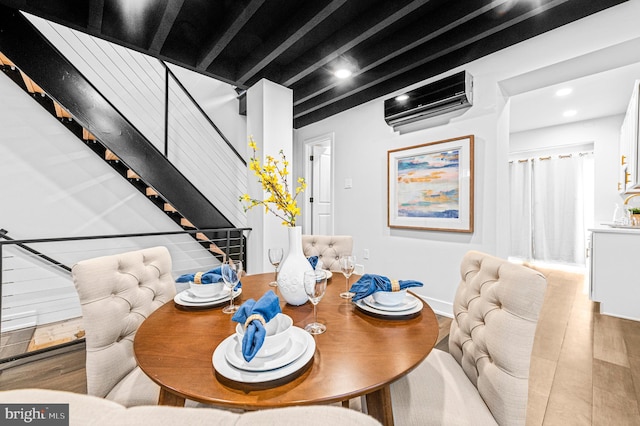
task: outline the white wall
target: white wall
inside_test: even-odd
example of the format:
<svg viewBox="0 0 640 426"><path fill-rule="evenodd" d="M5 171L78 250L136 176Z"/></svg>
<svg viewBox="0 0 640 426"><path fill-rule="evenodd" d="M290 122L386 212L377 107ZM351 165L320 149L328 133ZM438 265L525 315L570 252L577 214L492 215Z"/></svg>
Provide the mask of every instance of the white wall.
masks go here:
<svg viewBox="0 0 640 426"><path fill-rule="evenodd" d="M0 74L0 113L2 129L0 156L3 160L3 165L0 169L0 227L7 229L14 238L38 238L134 232L149 232L174 228L170 226L173 222L140 193L131 191L132 186L57 120L41 107L5 75Z"/></svg>
<svg viewBox="0 0 640 426"><path fill-rule="evenodd" d="M418 279L426 285L417 292L426 297L435 311L451 314L451 304L459 279L459 263L466 250L475 249L505 257L508 244L508 217L506 213L508 190L507 172L509 145L509 101L503 97L499 82L640 36L640 26L636 25L634 17L640 16L640 2L629 2L534 38L410 87L417 87L463 69L468 70L474 77L475 105L465 114L446 125L402 135L394 134L383 120L383 99L375 100L296 131L296 173L303 176L302 141L331 132L335 133L335 193L336 209L335 234L353 234L355 253L367 272L385 275L400 279ZM387 150L460 136L475 134L475 232L471 234L425 231L393 230L386 226L386 156ZM612 204L608 193L598 209L597 218L606 216L604 212ZM590 130L599 134L598 139L607 140L611 131L607 124L603 130ZM353 178L353 189L343 189L345 178ZM605 158L612 155L603 142L603 152L595 152ZM363 249L369 249L371 254L369 261L362 259ZM595 173L610 174L608 168ZM566 78L574 78L570 72Z"/></svg>
<svg viewBox="0 0 640 426"><path fill-rule="evenodd" d="M496 209L498 202L498 174L495 159L499 156L497 118L504 102L495 86L495 78L479 68L470 70L476 79L478 107L475 111L448 125L401 135L394 133L383 120L383 101L371 102L334 117L299 130L296 134L299 149L299 142L332 131L335 135L335 234L345 234L354 236L354 253L367 272L399 279L417 279L426 285L417 291L428 298L432 307L441 312L448 312L459 280L458 266L463 254L471 248L495 253L497 244ZM475 232L471 234L393 229L387 228L387 150L447 139L470 134L475 135ZM344 189L344 180L352 179L353 189ZM370 250L370 259L363 260L363 249ZM487 112L483 106L484 103L494 106Z"/></svg>
<svg viewBox="0 0 640 426"><path fill-rule="evenodd" d="M67 129L61 122L47 112L5 75L0 72L0 156L2 163L0 170L0 227L9 231L9 236L15 239L46 238L182 230L174 222ZM58 269L45 268L33 271L41 262L26 258L19 259L5 251L3 255L3 270L14 269L3 276L2 331L33 325L34 320L40 324L79 316L79 306L76 292L68 274L61 274ZM117 239L86 242L35 244L31 246L70 267L78 260L155 245L167 245L172 252L174 271L177 275L206 267L216 261L192 238L186 235L175 237L160 237L147 240L137 239ZM26 255L20 250L13 250L14 255ZM37 281L30 279L38 273Z"/></svg>
<svg viewBox="0 0 640 426"><path fill-rule="evenodd" d="M263 166L267 155L279 159L279 150L282 150L288 161L291 162L293 147L293 108L293 94L291 90L267 80L263 79L250 88L247 93L247 133L253 137L258 149L256 156ZM281 220L271 213L265 214L262 207L258 206L249 210L247 216L249 225L252 229L247 242L247 256L249 260L248 273L257 273L274 270L267 256L268 249L272 247L283 247L286 255L288 246L287 241L288 232ZM255 199L265 199L266 195L253 171L248 171L248 194ZM295 179L290 174L288 178L289 185L295 186ZM251 151L248 156L254 156Z"/></svg>
<svg viewBox="0 0 640 426"><path fill-rule="evenodd" d="M176 76L233 146L240 155L246 158L247 147L246 117L239 115L239 105L236 92L231 85L181 67L166 63Z"/></svg>

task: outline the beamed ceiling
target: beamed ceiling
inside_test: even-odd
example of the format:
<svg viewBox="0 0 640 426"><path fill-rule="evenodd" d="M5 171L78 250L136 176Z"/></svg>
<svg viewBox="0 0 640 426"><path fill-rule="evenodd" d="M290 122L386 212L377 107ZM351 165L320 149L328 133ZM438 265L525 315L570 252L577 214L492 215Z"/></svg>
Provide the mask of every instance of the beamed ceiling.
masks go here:
<svg viewBox="0 0 640 426"><path fill-rule="evenodd" d="M0 0L4 4L187 68L237 86L239 93L264 78L292 89L294 97L294 127L299 128L368 101L391 93L504 48L625 1L621 0L340 0ZM353 77L339 81L331 72L343 61L354 67Z"/></svg>

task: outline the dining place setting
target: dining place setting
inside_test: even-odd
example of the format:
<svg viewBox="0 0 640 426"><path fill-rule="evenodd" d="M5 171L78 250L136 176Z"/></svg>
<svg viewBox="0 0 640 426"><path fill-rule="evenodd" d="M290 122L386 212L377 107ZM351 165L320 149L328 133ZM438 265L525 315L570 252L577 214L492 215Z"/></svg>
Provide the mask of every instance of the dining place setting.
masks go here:
<svg viewBox="0 0 640 426"><path fill-rule="evenodd" d="M373 316L390 319L406 319L420 314L423 307L422 300L407 291L410 288L422 287L423 283L413 280L393 280L381 275L365 274L360 277L358 281L351 286L350 291L353 295L351 299L358 310Z"/></svg>
<svg viewBox="0 0 640 426"><path fill-rule="evenodd" d="M249 299L235 309L231 320L236 323L235 332L222 341L216 348L212 356L212 361L217 374L228 380L245 385L264 385L271 382L291 379L301 374L311 365L316 349L316 342L312 336L326 332L326 326L317 320L317 305L325 294L328 278L332 273L322 269L322 262L315 256L308 259L313 270L304 272L302 283L309 301L313 306L313 322L302 327L295 326L291 317L282 312L279 298L273 290L269 290L257 300ZM279 263L279 250L269 250L269 257L272 263ZM268 285L277 287L277 264L276 269L276 280Z"/></svg>
<svg viewBox="0 0 640 426"><path fill-rule="evenodd" d="M250 299L243 303L230 319L236 323L235 332L218 344L213 353L212 360L216 374L230 381L245 385L264 385L271 382L287 380L296 377L308 368L316 350L316 344L311 333L304 329L294 325L292 317L281 312L279 297L272 290L268 290L259 300Z"/></svg>
<svg viewBox="0 0 640 426"><path fill-rule="evenodd" d="M355 256L341 256L339 260L341 270L346 280L346 288L345 292L340 293L340 297L351 300L358 310L367 314L381 318L392 319L407 319L420 314L423 306L422 301L416 296L408 292L407 289L424 286L421 282L413 280L394 280L382 275L364 274L350 287L349 280L355 269L356 263Z"/></svg>
<svg viewBox="0 0 640 426"><path fill-rule="evenodd" d="M175 304L182 307L193 308L212 308L222 306L229 303L222 311L226 313L233 313L237 310L234 305L234 301L242 292L242 285L240 278L242 275L243 267L241 261L224 262L223 264L208 271L181 275L176 279L176 283L188 283L189 288L179 292L175 295L174 300Z"/></svg>

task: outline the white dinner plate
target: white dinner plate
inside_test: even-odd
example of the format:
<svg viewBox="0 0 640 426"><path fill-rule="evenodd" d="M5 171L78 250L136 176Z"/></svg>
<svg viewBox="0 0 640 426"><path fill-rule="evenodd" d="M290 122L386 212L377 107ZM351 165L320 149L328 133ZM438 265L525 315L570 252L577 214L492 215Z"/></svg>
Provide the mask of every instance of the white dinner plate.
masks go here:
<svg viewBox="0 0 640 426"><path fill-rule="evenodd" d="M232 336L234 341L226 345L225 358L233 367L248 371L267 371L277 369L285 366L293 362L301 356L305 351L308 344L307 338L294 330L300 330L304 333L307 333L299 328L293 328L289 341L282 350L272 356L259 358L255 357L249 363L245 360L242 354L242 340L237 334Z"/></svg>
<svg viewBox="0 0 640 426"><path fill-rule="evenodd" d="M181 292L180 295L180 299L185 302L196 303L204 303L216 301L229 296L229 292L228 289L225 289L220 293L213 296L205 297L201 297L197 296L188 289Z"/></svg>
<svg viewBox="0 0 640 426"><path fill-rule="evenodd" d="M414 298L419 302L412 308L400 311L391 311L375 308L369 305L363 301L363 299L354 302L355 305L360 309L366 312L373 314L377 316L383 316L391 318L396 317L402 317L411 315L416 314L422 310L423 305L419 299L412 295L408 294L406 295Z"/></svg>
<svg viewBox="0 0 640 426"><path fill-rule="evenodd" d="M315 353L316 345L313 336L302 329L298 327L293 327L292 332L306 341L306 348L301 356L289 364L282 367L267 371L248 371L233 367L227 360L225 356L228 345L237 343L234 338L235 334L228 337L220 343L214 351L212 357L213 366L217 373L230 380L237 382L253 384L268 382L284 378L295 373L299 370L306 366L308 362L312 359Z"/></svg>
<svg viewBox="0 0 640 426"><path fill-rule="evenodd" d="M395 312L398 311L405 311L415 307L419 302L417 298L407 293L405 297L401 303L396 305L384 305L376 302L372 295L365 297L362 301L370 307L383 311Z"/></svg>
<svg viewBox="0 0 640 426"><path fill-rule="evenodd" d="M230 300L230 298L228 294L221 298L208 302L191 302L184 300L181 295L189 290L184 291L179 293L174 297L174 302L179 305L189 307L209 307L221 305ZM239 288L234 291L234 298L238 297L242 292L242 288Z"/></svg>

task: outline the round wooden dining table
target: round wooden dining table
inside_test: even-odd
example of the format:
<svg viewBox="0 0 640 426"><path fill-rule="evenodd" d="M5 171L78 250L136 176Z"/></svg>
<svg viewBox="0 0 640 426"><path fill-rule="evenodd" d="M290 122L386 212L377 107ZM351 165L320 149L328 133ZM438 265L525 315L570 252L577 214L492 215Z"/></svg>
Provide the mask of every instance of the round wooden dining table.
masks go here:
<svg viewBox="0 0 640 426"><path fill-rule="evenodd" d="M334 272L324 296L318 305L318 319L328 327L325 333L314 336L316 347L315 354L297 376L262 387L228 381L216 372L211 357L217 346L235 332L236 323L231 320L231 315L222 313L222 306L208 309L192 309L183 307L172 300L153 312L140 326L134 339L134 351L139 366L161 389L158 404L183 406L186 399L225 407L252 410L287 406L334 403L365 395L367 412L385 425L393 425L393 417L390 384L410 372L426 357L435 345L438 334L438 322L432 309L420 299L424 309L409 318L390 318L375 317L359 308L351 301L338 297L346 285L343 275ZM278 294L277 288L268 287L273 277L272 273L243 276L242 281L242 294L235 300L238 304L251 298L257 300L271 288ZM313 320L313 306L309 303L299 306L290 306L280 297L281 310L293 319L295 326L302 328ZM351 276L351 282L355 282L358 276Z"/></svg>

